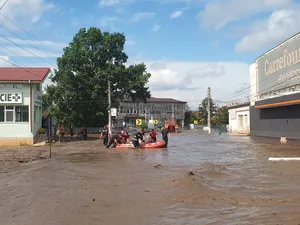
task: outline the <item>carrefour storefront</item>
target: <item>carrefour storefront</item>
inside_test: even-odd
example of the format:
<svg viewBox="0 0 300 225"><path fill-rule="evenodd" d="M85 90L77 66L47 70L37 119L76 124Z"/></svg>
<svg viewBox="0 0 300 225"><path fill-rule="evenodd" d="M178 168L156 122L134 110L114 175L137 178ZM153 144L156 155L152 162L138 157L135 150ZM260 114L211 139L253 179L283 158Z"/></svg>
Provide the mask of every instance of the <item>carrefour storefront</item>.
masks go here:
<svg viewBox="0 0 300 225"><path fill-rule="evenodd" d="M38 71L41 72L40 78L31 77L27 73L28 79L24 80L24 72L19 68L19 74L23 73L23 80L6 80L9 78L3 78L4 69L6 73L12 72L8 69L0 68L0 146L12 146L33 145L38 130L42 125L42 83L45 77L48 73L47 70Z"/></svg>
<svg viewBox="0 0 300 225"><path fill-rule="evenodd" d="M250 67L251 95L250 119L251 127L251 134L257 136L278 137L276 138L284 137L291 139L300 139L300 46L300 32L298 34L285 41L257 59Z"/></svg>

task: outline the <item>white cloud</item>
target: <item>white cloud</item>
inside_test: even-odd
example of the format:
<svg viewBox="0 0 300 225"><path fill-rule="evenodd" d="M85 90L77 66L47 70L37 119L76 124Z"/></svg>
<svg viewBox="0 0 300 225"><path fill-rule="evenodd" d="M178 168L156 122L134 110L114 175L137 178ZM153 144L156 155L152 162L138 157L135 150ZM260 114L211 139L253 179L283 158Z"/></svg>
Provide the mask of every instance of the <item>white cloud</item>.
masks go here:
<svg viewBox="0 0 300 225"><path fill-rule="evenodd" d="M127 37L126 40L125 45L127 46L131 46L135 44L136 42L133 40Z"/></svg>
<svg viewBox="0 0 300 225"><path fill-rule="evenodd" d="M115 27L115 24L121 20L117 17L111 17L103 16L105 17L101 17L100 20L100 26L103 27L108 27L112 29L116 28Z"/></svg>
<svg viewBox="0 0 300 225"><path fill-rule="evenodd" d="M152 32L158 32L160 30L161 26L159 24L155 24L152 29Z"/></svg>
<svg viewBox="0 0 300 225"><path fill-rule="evenodd" d="M197 17L200 19L201 23L204 27L212 28L217 30L223 27L229 23L237 20L242 18L246 18L254 14L264 12L270 12L284 8L294 7L294 3L290 0L253 0L249 1L233 0L227 1L219 1L211 3L207 3L203 11L199 13Z"/></svg>
<svg viewBox="0 0 300 225"><path fill-rule="evenodd" d="M173 12L170 16L171 19L177 18L181 16L183 13L182 11L177 11Z"/></svg>
<svg viewBox="0 0 300 225"><path fill-rule="evenodd" d="M0 67L14 67L10 62L9 64L10 61L8 56L1 56L0 54Z"/></svg>
<svg viewBox="0 0 300 225"><path fill-rule="evenodd" d="M298 10L286 9L288 10L282 9L284 10L278 10L273 12L267 21L257 23L253 24L250 29L252 32L246 35L239 41L235 47L236 52L241 52L259 50L263 48L275 46L276 45L295 34L295 33L299 32L299 28L295 25L300 23L300 11Z"/></svg>
<svg viewBox="0 0 300 225"><path fill-rule="evenodd" d="M8 38L18 45L15 45L4 38L0 38L1 54L5 56L4 60L0 60L0 66L13 66L6 60L9 60L19 66L27 66L34 67L38 65L50 67L56 67L55 58L61 56L63 52L63 48L67 45L63 43L57 43L50 41L43 41L27 40L24 42L20 39Z"/></svg>
<svg viewBox="0 0 300 225"><path fill-rule="evenodd" d="M132 21L134 22L138 22L142 20L150 19L154 18L156 14L152 12L139 12L135 14L132 17Z"/></svg>
<svg viewBox="0 0 300 225"><path fill-rule="evenodd" d="M99 3L100 6L105 7L111 7L120 5L124 5L132 3L136 1L137 0L100 0Z"/></svg>
<svg viewBox="0 0 300 225"><path fill-rule="evenodd" d="M51 2L47 2L44 0L28 0L24 1L20 0L9 0L6 5L5 5L1 11L1 14L2 14L8 17L9 19L22 24L26 24L27 27L29 24L33 24L39 21L43 14L48 11L53 10L55 9L55 5ZM0 24L10 28L18 29L18 28L11 24L6 18L1 15L0 14Z"/></svg>
<svg viewBox="0 0 300 225"><path fill-rule="evenodd" d="M231 95L233 100L242 98L241 94L234 96L232 96L235 91L241 87L244 87L244 83L249 83L249 66L247 63L239 62L195 62L173 61L166 61L144 61L147 66L148 70L152 75L148 84L150 88L151 92L154 97L169 97L188 101L191 108L196 108L202 99L206 97L208 87L211 87L212 93L212 98L216 100L223 100ZM143 62L143 60L138 60L134 63ZM245 96L250 94L247 92L243 92Z"/></svg>

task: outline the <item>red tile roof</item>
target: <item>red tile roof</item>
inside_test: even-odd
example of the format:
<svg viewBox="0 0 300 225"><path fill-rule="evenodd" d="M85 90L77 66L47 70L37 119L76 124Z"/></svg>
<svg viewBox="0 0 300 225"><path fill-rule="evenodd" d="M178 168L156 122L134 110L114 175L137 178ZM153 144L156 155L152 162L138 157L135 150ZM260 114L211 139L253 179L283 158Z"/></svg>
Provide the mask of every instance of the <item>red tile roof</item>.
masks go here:
<svg viewBox="0 0 300 225"><path fill-rule="evenodd" d="M0 82L3 81L31 81L42 82L50 72L50 68L31 68L23 67L25 68L9 67L0 67Z"/></svg>
<svg viewBox="0 0 300 225"><path fill-rule="evenodd" d="M200 112L194 111L192 113L199 121L201 118L201 117L199 113Z"/></svg>

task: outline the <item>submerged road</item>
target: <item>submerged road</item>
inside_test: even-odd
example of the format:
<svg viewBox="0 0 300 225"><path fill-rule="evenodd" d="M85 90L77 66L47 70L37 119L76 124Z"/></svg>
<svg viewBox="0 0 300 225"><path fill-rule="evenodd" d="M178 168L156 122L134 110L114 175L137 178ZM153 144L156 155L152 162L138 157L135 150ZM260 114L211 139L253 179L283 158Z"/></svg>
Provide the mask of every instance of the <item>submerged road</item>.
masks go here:
<svg viewBox="0 0 300 225"><path fill-rule="evenodd" d="M21 164L13 167L2 167L0 171L0 224L6 225L13 224L27 225L70 224L120 224L124 225L143 224L188 224L192 225L207 224L300 224L300 161L278 162L269 162L268 157L300 157L299 142L289 142L285 144L280 144L279 140L259 138L213 133L209 135L203 132L188 131L181 134L172 135L168 149L138 151L107 149L99 147L99 142L93 141L66 143L54 147L53 158L30 163Z"/></svg>

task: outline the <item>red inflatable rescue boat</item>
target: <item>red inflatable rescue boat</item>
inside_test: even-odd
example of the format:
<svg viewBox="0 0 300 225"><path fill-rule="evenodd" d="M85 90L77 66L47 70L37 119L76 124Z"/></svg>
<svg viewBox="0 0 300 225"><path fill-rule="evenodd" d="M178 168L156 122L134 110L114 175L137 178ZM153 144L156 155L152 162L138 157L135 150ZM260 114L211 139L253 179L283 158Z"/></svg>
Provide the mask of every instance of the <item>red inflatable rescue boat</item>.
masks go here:
<svg viewBox="0 0 300 225"><path fill-rule="evenodd" d="M152 143L148 143L146 144L142 143L140 144L140 148L151 149L161 148L165 147L165 143L162 139L161 141L159 141ZM133 144L131 143L127 144L120 144L116 145L116 148L134 148Z"/></svg>

